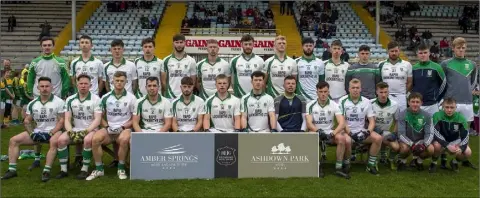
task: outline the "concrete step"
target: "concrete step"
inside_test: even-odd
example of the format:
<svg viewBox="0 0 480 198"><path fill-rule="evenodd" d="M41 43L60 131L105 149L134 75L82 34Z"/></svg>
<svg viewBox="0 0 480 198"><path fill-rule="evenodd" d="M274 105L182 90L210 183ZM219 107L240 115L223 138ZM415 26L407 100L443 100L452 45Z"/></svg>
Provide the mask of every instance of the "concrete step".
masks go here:
<svg viewBox="0 0 480 198"><path fill-rule="evenodd" d="M40 28L35 32L32 31L28 32L21 31L7 32L2 32L2 37L5 36L38 36L40 33ZM51 35L58 35L59 31L50 31Z"/></svg>
<svg viewBox="0 0 480 198"><path fill-rule="evenodd" d="M28 11L16 11L12 10L8 11L3 11L2 9L2 14L6 16L14 15L16 17L22 17L30 15L37 15L37 19L38 17L38 15L46 15L54 13L55 15L59 16L71 16L71 10L61 10L41 11L34 11L36 10ZM44 16L40 17L43 18L43 17ZM34 9L36 8L31 8Z"/></svg>
<svg viewBox="0 0 480 198"><path fill-rule="evenodd" d="M1 51L3 55L3 52L35 52L40 53L41 51L41 49L38 42L36 46L4 46L0 47L0 53Z"/></svg>
<svg viewBox="0 0 480 198"><path fill-rule="evenodd" d="M45 22L45 18L44 20L42 15L42 18L36 17L38 18L22 18L16 17L16 23L43 23ZM67 20L68 21L70 21L71 18L56 18L54 19L49 19L48 22L51 23L57 23L61 22L62 23ZM8 16L3 16L2 14L2 23L8 23ZM51 15L54 16L56 15Z"/></svg>
<svg viewBox="0 0 480 198"><path fill-rule="evenodd" d="M41 29L38 27L15 27L14 30L16 32L37 32ZM51 32L59 32L64 28L57 27L51 29ZM1 32L6 32L1 34L4 35L7 33L8 28L2 26L1 31Z"/></svg>

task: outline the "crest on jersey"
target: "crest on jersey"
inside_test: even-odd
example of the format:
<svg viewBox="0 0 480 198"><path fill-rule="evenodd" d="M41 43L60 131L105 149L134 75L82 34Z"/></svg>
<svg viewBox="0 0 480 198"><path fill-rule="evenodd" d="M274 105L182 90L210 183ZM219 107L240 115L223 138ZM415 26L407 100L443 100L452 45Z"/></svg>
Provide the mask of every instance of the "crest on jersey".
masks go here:
<svg viewBox="0 0 480 198"><path fill-rule="evenodd" d="M417 123L422 124L423 122L423 118L420 118L416 120L419 122Z"/></svg>
<svg viewBox="0 0 480 198"><path fill-rule="evenodd" d="M283 70L283 67L281 67L280 70Z"/></svg>
<svg viewBox="0 0 480 198"><path fill-rule="evenodd" d="M365 108L361 108L361 112L363 112Z"/></svg>
<svg viewBox="0 0 480 198"><path fill-rule="evenodd" d="M329 117L332 113L331 111L328 111L328 112Z"/></svg>
<svg viewBox="0 0 480 198"><path fill-rule="evenodd" d="M153 67L153 69L155 72L157 68L155 67Z"/></svg>
<svg viewBox="0 0 480 198"><path fill-rule="evenodd" d="M121 106L120 105L117 101L116 106L117 107Z"/></svg>
<svg viewBox="0 0 480 198"><path fill-rule="evenodd" d="M352 111L354 112L352 113L357 113L357 108L355 106Z"/></svg>
<svg viewBox="0 0 480 198"><path fill-rule="evenodd" d="M267 103L264 103L264 107L267 107Z"/></svg>
<svg viewBox="0 0 480 198"><path fill-rule="evenodd" d="M387 113L388 118L390 115L391 117L391 113Z"/></svg>
<svg viewBox="0 0 480 198"><path fill-rule="evenodd" d="M231 109L232 105L228 105L228 109Z"/></svg>
<svg viewBox="0 0 480 198"><path fill-rule="evenodd" d="M53 113L53 108L49 108L49 112L52 113Z"/></svg>
<svg viewBox="0 0 480 198"><path fill-rule="evenodd" d="M192 110L194 113L196 110L195 106Z"/></svg>
<svg viewBox="0 0 480 198"><path fill-rule="evenodd" d="M85 108L89 111L90 110L90 106L88 106Z"/></svg>
<svg viewBox="0 0 480 198"><path fill-rule="evenodd" d="M159 114L162 114L162 109L159 109L158 113L159 111Z"/></svg>
<svg viewBox="0 0 480 198"><path fill-rule="evenodd" d="M83 111L83 106L79 106L79 110L82 111Z"/></svg>
<svg viewBox="0 0 480 198"><path fill-rule="evenodd" d="M459 126L456 124L453 125L454 131L458 131L459 130Z"/></svg>
<svg viewBox="0 0 480 198"><path fill-rule="evenodd" d="M221 70L221 68L218 68L218 72L222 71Z"/></svg>
<svg viewBox="0 0 480 198"><path fill-rule="evenodd" d="M403 68L400 68L400 71L403 72Z"/></svg>
<svg viewBox="0 0 480 198"><path fill-rule="evenodd" d="M95 68L91 67L89 68L90 72L93 72L93 69Z"/></svg>
<svg viewBox="0 0 480 198"><path fill-rule="evenodd" d="M289 71L291 67L289 66L287 66L287 68Z"/></svg>
<svg viewBox="0 0 480 198"><path fill-rule="evenodd" d="M254 64L254 67L257 68L259 66L256 64Z"/></svg>
<svg viewBox="0 0 480 198"><path fill-rule="evenodd" d="M427 76L430 77L432 77L432 70L428 70L427 72Z"/></svg>
<svg viewBox="0 0 480 198"><path fill-rule="evenodd" d="M345 73L345 70L343 69L342 68L341 73Z"/></svg>
<svg viewBox="0 0 480 198"><path fill-rule="evenodd" d="M186 65L185 63L184 68L187 69L188 67L187 63Z"/></svg>
<svg viewBox="0 0 480 198"><path fill-rule="evenodd" d="M469 64L465 64L465 69L468 70L469 68Z"/></svg>

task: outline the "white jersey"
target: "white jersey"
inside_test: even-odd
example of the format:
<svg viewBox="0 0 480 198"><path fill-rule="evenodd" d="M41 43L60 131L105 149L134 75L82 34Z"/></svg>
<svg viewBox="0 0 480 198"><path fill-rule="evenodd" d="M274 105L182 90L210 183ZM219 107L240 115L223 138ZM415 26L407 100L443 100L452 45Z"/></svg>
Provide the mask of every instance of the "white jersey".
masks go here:
<svg viewBox="0 0 480 198"><path fill-rule="evenodd" d="M221 58L217 58L215 63L212 66L209 62L207 58L199 62L197 68L198 73L197 75L201 80L200 79L201 85L200 96L204 99L208 98L209 97L217 92L215 82L217 75L222 74L223 74L229 77L231 76L231 72L229 63Z"/></svg>
<svg viewBox="0 0 480 198"><path fill-rule="evenodd" d="M333 128L336 122L336 116L338 115L342 115L342 112L340 110L339 105L332 100L328 99L326 104L322 107L319 103L318 100L312 101L307 104L307 115L311 115L312 117L313 124L318 128L316 129L321 129L325 131L327 134L331 134L333 132L334 128Z"/></svg>
<svg viewBox="0 0 480 198"><path fill-rule="evenodd" d="M198 121L198 115L205 115L205 110L204 105L205 103L203 99L198 96L192 94L189 104L185 104L183 96L177 97L173 102L172 109L173 115L176 119L179 131L189 131L193 130Z"/></svg>
<svg viewBox="0 0 480 198"><path fill-rule="evenodd" d="M117 71L122 71L126 72L127 77L126 81L125 88L128 92L133 93L133 89L132 85L134 80L137 80L137 72L136 67L134 63L123 58L121 64L117 66L113 64L113 60L106 63L105 62L104 69L105 77L104 81L110 84L105 86L110 86L110 90L114 90L114 83L113 85L114 79L114 73Z"/></svg>
<svg viewBox="0 0 480 198"><path fill-rule="evenodd" d="M251 132L270 132L269 112L275 112L274 99L269 95L263 92L259 97L255 97L251 91L250 93L242 97L241 102L241 107L240 109L241 113L245 113L247 116L247 130Z"/></svg>
<svg viewBox="0 0 480 198"><path fill-rule="evenodd" d="M75 77L75 78L82 74L88 75L91 79L91 83L90 92L98 96L99 94L99 79L103 81L104 76L103 63L100 59L95 58L94 56L90 56L90 58L85 62L82 58L81 56L72 60L69 74L71 77Z"/></svg>
<svg viewBox="0 0 480 198"><path fill-rule="evenodd" d="M79 99L79 94L77 93L66 99L65 108L64 112L70 112L73 120L72 124L74 132L85 130L93 123L94 119L94 115L97 113L102 113L102 110L100 106L101 100L97 95L90 93L87 96L83 101Z"/></svg>
<svg viewBox="0 0 480 198"><path fill-rule="evenodd" d="M173 118L172 111L172 106L169 100L165 98L158 94L157 102L156 100L153 104L148 98L148 96L146 96L137 100L134 107L133 115L136 115L140 117L140 128L148 130L153 130L159 132L160 129L164 127L166 117L167 118ZM162 132L168 132L167 130Z"/></svg>
<svg viewBox="0 0 480 198"><path fill-rule="evenodd" d="M340 64L336 65L333 63L332 59L330 59L324 62L325 66L325 73L324 71L325 78L325 82L329 83L330 89L330 94L331 98L336 100L343 96L347 94L345 87L345 81L347 72L350 65L349 63L342 60Z"/></svg>
<svg viewBox="0 0 480 198"><path fill-rule="evenodd" d="M26 114L32 116L33 120L36 124L35 131L43 132L47 133L54 129L58 120L58 115L64 113L64 106L65 102L58 97L52 94L47 102L44 105L41 101L40 96L28 103L26 111Z"/></svg>
<svg viewBox="0 0 480 198"><path fill-rule="evenodd" d="M398 105L395 101L388 99L386 106L382 107L379 104L378 99L374 99L371 103L372 105L373 111L375 115L375 127L376 127L383 131L395 132L394 130L395 122L395 118L399 111Z"/></svg>
<svg viewBox="0 0 480 198"><path fill-rule="evenodd" d="M205 109L205 113L210 115L210 128L218 130L222 132L233 132L235 128L234 127L235 122L234 117L241 115L240 110L240 99L228 93L227 98L221 100L216 93L206 100Z"/></svg>
<svg viewBox="0 0 480 198"><path fill-rule="evenodd" d="M163 61L155 56L154 57L151 61L146 61L143 56L140 58L135 59L134 63L135 63L138 76L138 83L139 89L137 93L136 93L138 97L142 97L148 94L147 92L146 83L146 79L149 77L156 77L158 78L159 88L159 94L161 91L161 70L163 66Z"/></svg>
<svg viewBox="0 0 480 198"><path fill-rule="evenodd" d="M358 99L360 100L355 103L351 100L349 95L344 96L339 99L340 103L339 107L341 111L345 118L347 126L349 127L352 134L356 133L365 128L365 120L369 117L374 117L375 115L373 111L372 106L370 100L362 96Z"/></svg>
<svg viewBox="0 0 480 198"><path fill-rule="evenodd" d="M249 93L252 89L251 78L251 74L256 71L262 71L264 68L264 60L259 56L252 53L251 58L247 59L244 54L239 55L233 58L231 62L232 80L233 81L232 85L235 97L241 97Z"/></svg>
<svg viewBox="0 0 480 198"><path fill-rule="evenodd" d="M280 95L284 95L284 78L291 75L296 77L297 73L297 66L295 60L285 55L284 60L280 61L276 55L271 57L265 61L266 65L262 71L268 75L267 84L267 93L274 98Z"/></svg>
<svg viewBox="0 0 480 198"><path fill-rule="evenodd" d="M166 86L164 89L166 90L165 97L170 99L174 99L182 94L180 87L181 87L181 79L186 76L193 77L197 75L196 63L194 59L189 55L185 54L183 58L179 59L176 58L175 55L172 54L164 58L164 64L161 71L166 73Z"/></svg>
<svg viewBox="0 0 480 198"><path fill-rule="evenodd" d="M308 102L317 99L316 86L321 76L324 75L325 70L323 61L320 59L315 57L311 59L306 58L302 56L302 57L296 59L296 61L298 68L297 84L296 86L297 90L297 94L302 95Z"/></svg>
<svg viewBox="0 0 480 198"><path fill-rule="evenodd" d="M392 64L388 59L379 63L379 69L381 77L383 82L387 83L389 86L389 94L407 94L407 89L406 85L407 83L407 78L412 77L412 65L407 61L399 59L398 63Z"/></svg>
<svg viewBox="0 0 480 198"><path fill-rule="evenodd" d="M127 122L131 119L134 108L136 101L136 97L131 93L124 90L121 97L119 98L116 97L114 90L105 94L101 99L101 107L107 122L108 122L109 127L114 128L119 128L123 126Z"/></svg>

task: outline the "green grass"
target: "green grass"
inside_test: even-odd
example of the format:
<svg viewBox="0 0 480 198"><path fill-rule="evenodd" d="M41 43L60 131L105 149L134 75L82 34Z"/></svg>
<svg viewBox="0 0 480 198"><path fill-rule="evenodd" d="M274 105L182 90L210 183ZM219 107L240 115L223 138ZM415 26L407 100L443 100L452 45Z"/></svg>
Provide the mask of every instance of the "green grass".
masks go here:
<svg viewBox="0 0 480 198"><path fill-rule="evenodd" d="M1 181L1 197L19 197L23 196L34 197L130 197L156 197L160 196L171 197L211 196L238 197L317 197L321 196L336 197L344 196L359 197L478 197L479 190L479 172L468 168L460 167L460 174L447 170L439 170L434 174L429 174L427 170L420 172L413 170L399 173L390 171L387 167L380 166L380 176L373 176L366 172L364 164L354 164L351 173L352 179L347 180L333 176L334 166L333 162L334 156L331 147L328 154L329 163L325 170L326 178L256 179L225 179L203 180L174 180L152 181L120 181L116 175L116 169L106 169L106 176L92 181L79 181L74 178L79 170L71 171L69 178L58 180L53 178L48 183L41 182L41 167L29 173L28 167L33 160L18 160L18 177L5 181ZM20 126L1 131L1 154L7 154L9 138L22 130ZM473 164L478 164L479 137L471 137L470 142L474 155L471 160ZM59 165L57 160L52 169L53 177L59 172ZM8 162L1 162L1 168L2 174L8 169ZM44 144L42 153L46 154L48 148ZM112 159L105 157L104 162L109 163ZM426 170L430 160L426 160L425 165ZM20 149L30 149L33 147L23 147Z"/></svg>

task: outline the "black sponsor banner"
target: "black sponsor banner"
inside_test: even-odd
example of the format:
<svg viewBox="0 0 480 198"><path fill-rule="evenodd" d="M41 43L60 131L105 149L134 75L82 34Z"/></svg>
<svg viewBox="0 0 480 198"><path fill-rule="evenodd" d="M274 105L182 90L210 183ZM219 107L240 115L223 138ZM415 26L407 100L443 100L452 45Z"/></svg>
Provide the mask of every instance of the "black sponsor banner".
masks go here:
<svg viewBox="0 0 480 198"><path fill-rule="evenodd" d="M215 155L215 170L214 172L215 178L227 177L238 178L238 133L216 133L215 136L215 145L214 149Z"/></svg>

